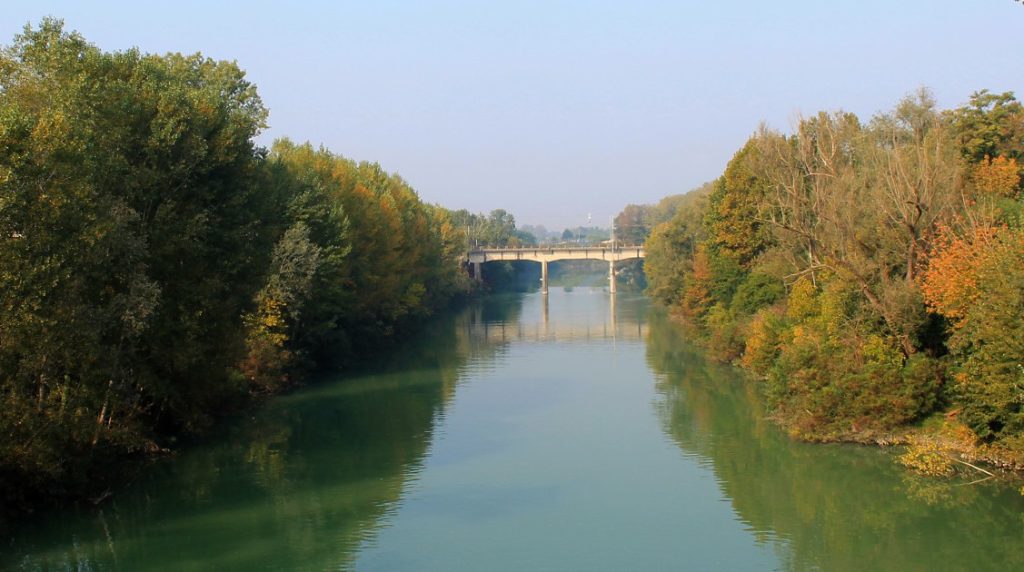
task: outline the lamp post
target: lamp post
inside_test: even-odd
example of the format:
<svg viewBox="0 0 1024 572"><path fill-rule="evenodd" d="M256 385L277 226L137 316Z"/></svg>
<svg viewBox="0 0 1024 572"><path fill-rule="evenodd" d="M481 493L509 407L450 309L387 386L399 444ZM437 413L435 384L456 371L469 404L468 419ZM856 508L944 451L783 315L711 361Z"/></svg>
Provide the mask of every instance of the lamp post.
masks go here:
<svg viewBox="0 0 1024 572"><path fill-rule="evenodd" d="M613 252L615 251L616 247L615 224L614 220L614 216L610 216L610 225L611 243Z"/></svg>
<svg viewBox="0 0 1024 572"><path fill-rule="evenodd" d="M616 248L615 230L614 215L610 219L612 252L609 261L609 288L610 294L614 297L616 290L615 263L614 259Z"/></svg>

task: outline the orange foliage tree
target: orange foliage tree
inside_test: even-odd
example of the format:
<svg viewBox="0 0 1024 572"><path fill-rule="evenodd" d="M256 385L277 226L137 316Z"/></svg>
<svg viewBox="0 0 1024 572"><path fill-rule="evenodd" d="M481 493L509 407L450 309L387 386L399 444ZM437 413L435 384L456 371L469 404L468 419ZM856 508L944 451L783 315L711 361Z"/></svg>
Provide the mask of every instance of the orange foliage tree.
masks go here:
<svg viewBox="0 0 1024 572"><path fill-rule="evenodd" d="M966 236L948 238L937 246L922 280L922 289L928 307L951 320L953 328L948 344L955 363L956 396L962 408L961 419L983 440L1018 453L1024 461L1024 412L1020 406L1024 401L1024 229L1007 226L977 228Z"/></svg>
<svg viewBox="0 0 1024 572"><path fill-rule="evenodd" d="M959 327L966 316L968 308L976 302L978 297L977 278L978 270L983 261L986 249L998 232L998 227L982 226L975 228L965 236L957 236L950 227L944 225L940 227L938 238L926 270L921 276L920 285L923 297L929 309L951 320L954 327Z"/></svg>

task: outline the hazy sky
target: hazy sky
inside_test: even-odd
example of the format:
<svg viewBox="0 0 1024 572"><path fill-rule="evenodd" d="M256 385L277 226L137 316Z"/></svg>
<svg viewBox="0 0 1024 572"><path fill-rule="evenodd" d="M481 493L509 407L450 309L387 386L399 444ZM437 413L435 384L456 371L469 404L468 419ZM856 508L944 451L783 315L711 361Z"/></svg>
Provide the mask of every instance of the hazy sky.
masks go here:
<svg viewBox="0 0 1024 572"><path fill-rule="evenodd" d="M602 226L627 203L650 203L713 179L760 122L787 129L798 114L841 108L866 116L892 107L900 97L922 85L930 87L943 107L960 105L977 89L1024 92L1024 6L1009 0L937 0L625 2L509 1L212 2L208 1L141 2L6 0L0 6L0 42L6 44L27 23L53 14L105 51L137 47L148 52L201 52L213 58L239 61L270 110L270 127L259 139L264 145L281 136L314 142L353 159L376 161L407 179L426 201L477 211L506 208L523 224L543 224L554 230L586 223L588 212Z"/></svg>

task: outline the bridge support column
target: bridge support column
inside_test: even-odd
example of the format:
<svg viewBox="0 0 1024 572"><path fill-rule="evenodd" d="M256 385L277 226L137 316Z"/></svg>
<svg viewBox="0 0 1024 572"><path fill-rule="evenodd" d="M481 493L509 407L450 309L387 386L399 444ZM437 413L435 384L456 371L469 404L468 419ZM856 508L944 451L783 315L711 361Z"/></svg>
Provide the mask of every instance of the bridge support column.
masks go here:
<svg viewBox="0 0 1024 572"><path fill-rule="evenodd" d="M548 294L548 262L545 260L541 260L541 292L544 296Z"/></svg>
<svg viewBox="0 0 1024 572"><path fill-rule="evenodd" d="M474 280L478 283L482 281L482 263L478 262L472 262L473 272L473 276Z"/></svg>
<svg viewBox="0 0 1024 572"><path fill-rule="evenodd" d="M614 260L609 260L609 290L612 294L616 293L616 278L615 273Z"/></svg>

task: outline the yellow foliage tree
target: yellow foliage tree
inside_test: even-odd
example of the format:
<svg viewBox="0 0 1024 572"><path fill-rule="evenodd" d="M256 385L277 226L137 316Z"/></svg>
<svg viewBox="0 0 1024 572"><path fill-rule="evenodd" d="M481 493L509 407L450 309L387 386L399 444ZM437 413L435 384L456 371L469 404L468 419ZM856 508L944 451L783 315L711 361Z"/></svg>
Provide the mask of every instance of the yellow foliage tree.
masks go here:
<svg viewBox="0 0 1024 572"><path fill-rule="evenodd" d="M1020 167L1015 159L999 156L993 159L987 156L983 161L974 166L972 173L973 180L978 191L996 196L1016 198L1020 193Z"/></svg>

